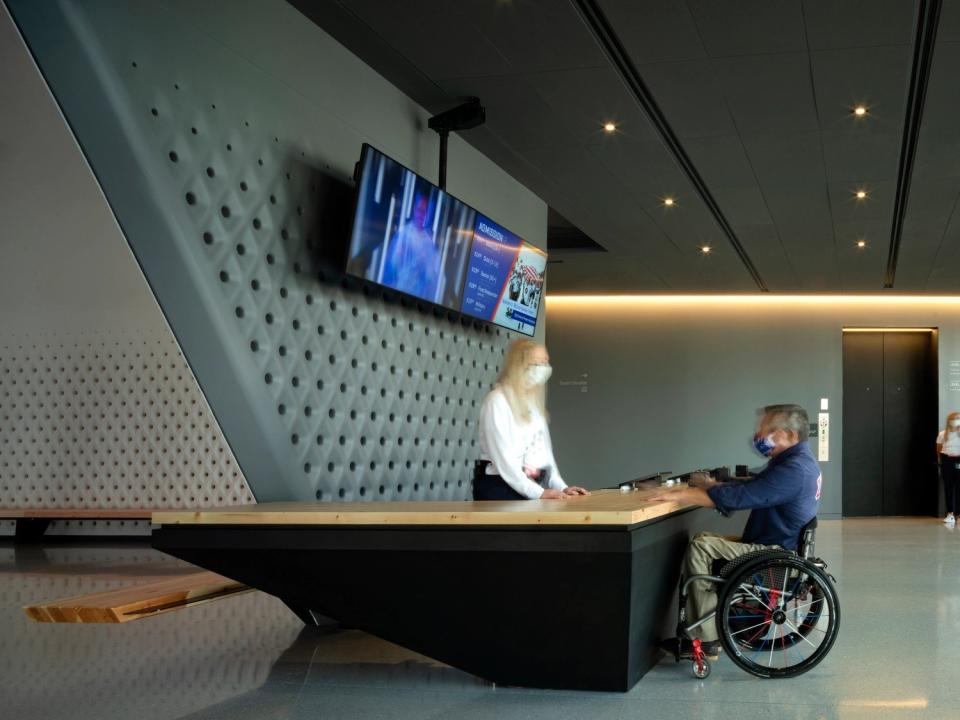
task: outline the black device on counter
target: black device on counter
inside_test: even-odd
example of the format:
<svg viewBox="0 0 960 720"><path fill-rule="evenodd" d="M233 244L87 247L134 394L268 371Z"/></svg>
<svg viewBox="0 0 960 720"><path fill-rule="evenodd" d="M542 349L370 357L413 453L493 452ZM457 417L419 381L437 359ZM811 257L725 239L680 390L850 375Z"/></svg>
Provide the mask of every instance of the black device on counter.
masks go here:
<svg viewBox="0 0 960 720"><path fill-rule="evenodd" d="M649 475L620 483L612 489L622 489L626 488L639 489L654 483L661 483L663 479L672 475L672 471L661 471Z"/></svg>

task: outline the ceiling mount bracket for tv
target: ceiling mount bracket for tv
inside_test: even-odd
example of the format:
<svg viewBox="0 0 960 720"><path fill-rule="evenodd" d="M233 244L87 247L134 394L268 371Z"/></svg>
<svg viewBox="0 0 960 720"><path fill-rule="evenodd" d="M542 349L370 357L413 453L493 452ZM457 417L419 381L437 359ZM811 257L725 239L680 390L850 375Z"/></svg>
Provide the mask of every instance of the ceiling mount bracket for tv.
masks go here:
<svg viewBox="0 0 960 720"><path fill-rule="evenodd" d="M485 110L478 97L469 97L466 102L449 110L431 117L428 122L428 127L438 133L440 138L439 172L438 185L442 190L446 190L447 145L449 133L453 131L460 131L474 128L485 122Z"/></svg>

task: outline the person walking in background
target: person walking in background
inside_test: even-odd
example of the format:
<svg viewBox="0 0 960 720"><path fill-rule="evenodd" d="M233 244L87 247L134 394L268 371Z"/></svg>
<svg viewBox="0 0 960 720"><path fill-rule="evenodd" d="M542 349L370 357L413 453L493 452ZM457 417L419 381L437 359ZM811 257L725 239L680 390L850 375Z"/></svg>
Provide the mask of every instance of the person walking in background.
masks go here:
<svg viewBox="0 0 960 720"><path fill-rule="evenodd" d="M936 442L937 452L944 488L946 511L946 515L943 522L950 526L955 526L960 492L960 440L960 412L950 412L947 417L944 429L939 432Z"/></svg>

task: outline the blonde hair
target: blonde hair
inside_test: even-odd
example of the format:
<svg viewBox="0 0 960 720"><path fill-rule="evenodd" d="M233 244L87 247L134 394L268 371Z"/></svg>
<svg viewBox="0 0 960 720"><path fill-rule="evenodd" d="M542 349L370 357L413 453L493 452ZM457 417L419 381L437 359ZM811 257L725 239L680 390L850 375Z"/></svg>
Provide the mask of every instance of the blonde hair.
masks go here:
<svg viewBox="0 0 960 720"><path fill-rule="evenodd" d="M955 411L948 413L946 418L944 430L944 440L946 440L949 434L952 432L956 433L957 431L951 430L951 421L955 418L960 418L960 412Z"/></svg>
<svg viewBox="0 0 960 720"><path fill-rule="evenodd" d="M546 417L545 402L545 384L530 386L525 379L525 371L530 363L530 356L543 345L528 339L517 339L510 344L505 354L503 364L495 385L503 392L516 420L520 422L528 422L531 417L531 405Z"/></svg>

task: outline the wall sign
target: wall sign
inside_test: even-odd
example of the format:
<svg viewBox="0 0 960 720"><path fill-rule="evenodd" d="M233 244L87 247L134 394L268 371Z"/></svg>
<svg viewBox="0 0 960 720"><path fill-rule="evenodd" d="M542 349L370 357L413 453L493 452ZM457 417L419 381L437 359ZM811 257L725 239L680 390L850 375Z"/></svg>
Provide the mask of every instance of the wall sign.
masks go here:
<svg viewBox="0 0 960 720"><path fill-rule="evenodd" d="M825 462L829 460L829 412L820 412L818 419L818 461Z"/></svg>

